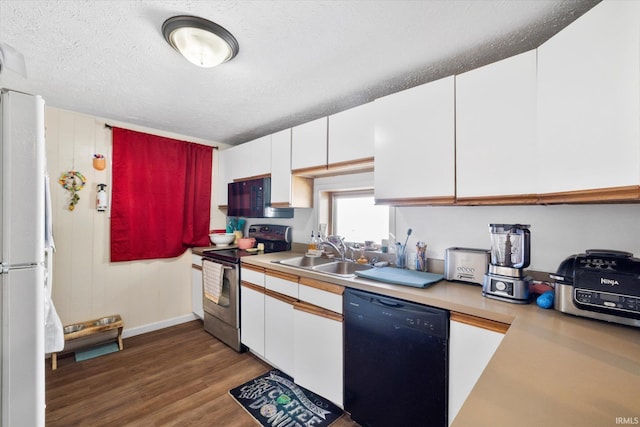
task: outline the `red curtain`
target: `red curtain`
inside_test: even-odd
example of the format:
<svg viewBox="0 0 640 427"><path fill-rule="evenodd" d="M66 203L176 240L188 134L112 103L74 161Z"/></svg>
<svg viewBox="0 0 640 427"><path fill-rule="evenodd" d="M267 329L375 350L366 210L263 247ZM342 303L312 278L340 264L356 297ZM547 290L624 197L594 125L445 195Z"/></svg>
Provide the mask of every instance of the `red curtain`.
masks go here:
<svg viewBox="0 0 640 427"><path fill-rule="evenodd" d="M111 233L111 262L175 257L181 255L188 247L209 245L210 204L212 167L212 147L172 139L114 127L113 134Z"/></svg>

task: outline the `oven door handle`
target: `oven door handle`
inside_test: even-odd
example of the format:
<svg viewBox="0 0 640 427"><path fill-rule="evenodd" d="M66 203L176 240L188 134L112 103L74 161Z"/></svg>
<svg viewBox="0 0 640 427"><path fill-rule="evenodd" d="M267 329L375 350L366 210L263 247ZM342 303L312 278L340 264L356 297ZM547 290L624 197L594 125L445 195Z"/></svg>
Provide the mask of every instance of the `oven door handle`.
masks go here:
<svg viewBox="0 0 640 427"><path fill-rule="evenodd" d="M236 267L223 266L222 268L226 270L234 270L235 268Z"/></svg>

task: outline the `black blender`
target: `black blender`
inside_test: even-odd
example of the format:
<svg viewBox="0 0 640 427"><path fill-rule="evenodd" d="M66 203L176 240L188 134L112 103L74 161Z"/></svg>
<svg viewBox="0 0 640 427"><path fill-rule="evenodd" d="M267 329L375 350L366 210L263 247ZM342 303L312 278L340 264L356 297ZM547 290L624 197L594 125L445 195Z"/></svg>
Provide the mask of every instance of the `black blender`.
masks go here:
<svg viewBox="0 0 640 427"><path fill-rule="evenodd" d="M491 261L489 265L489 272L484 276L483 289L483 296L513 303L525 304L530 302L529 288L533 278L524 275L524 269L530 265L530 236L529 225L513 224L490 224L491 242Z"/></svg>

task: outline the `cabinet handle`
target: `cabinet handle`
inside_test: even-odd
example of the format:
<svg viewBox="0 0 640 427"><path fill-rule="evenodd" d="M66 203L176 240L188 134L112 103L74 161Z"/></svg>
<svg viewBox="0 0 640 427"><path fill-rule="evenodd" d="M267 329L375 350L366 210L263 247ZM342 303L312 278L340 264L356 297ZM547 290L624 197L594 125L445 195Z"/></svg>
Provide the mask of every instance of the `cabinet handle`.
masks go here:
<svg viewBox="0 0 640 427"><path fill-rule="evenodd" d="M466 314L450 311L450 321L455 321L477 327L488 330L505 334L511 325L504 323L488 319L478 317Z"/></svg>
<svg viewBox="0 0 640 427"><path fill-rule="evenodd" d="M334 312L305 302L297 301L299 302L294 303L294 309L299 311L306 312L310 314L336 321L341 322L343 321L343 315Z"/></svg>

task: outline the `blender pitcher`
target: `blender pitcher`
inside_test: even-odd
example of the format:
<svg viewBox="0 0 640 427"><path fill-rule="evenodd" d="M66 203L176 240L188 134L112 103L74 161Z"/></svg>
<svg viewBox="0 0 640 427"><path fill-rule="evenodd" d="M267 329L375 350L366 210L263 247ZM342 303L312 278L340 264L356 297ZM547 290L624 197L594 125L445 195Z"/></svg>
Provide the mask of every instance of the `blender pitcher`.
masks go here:
<svg viewBox="0 0 640 427"><path fill-rule="evenodd" d="M518 269L522 269L528 267L530 263L530 236L529 225L513 224L490 224L491 242L491 264L497 266Z"/></svg>

